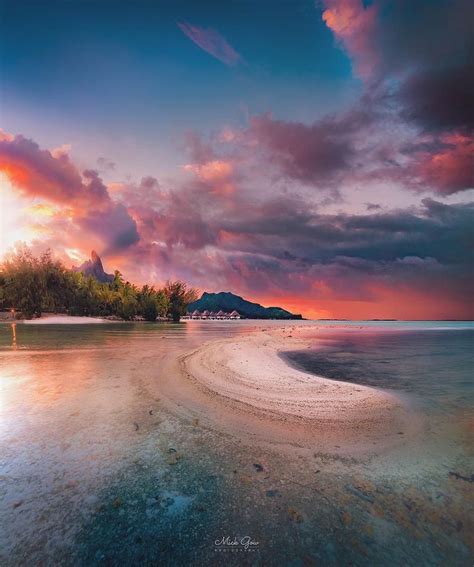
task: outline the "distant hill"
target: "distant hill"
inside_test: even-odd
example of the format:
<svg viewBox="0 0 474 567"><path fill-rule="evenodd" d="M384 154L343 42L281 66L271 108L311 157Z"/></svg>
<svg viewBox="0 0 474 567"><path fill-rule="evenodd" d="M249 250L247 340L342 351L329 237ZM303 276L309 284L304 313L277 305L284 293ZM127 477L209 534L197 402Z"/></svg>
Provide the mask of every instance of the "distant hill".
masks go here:
<svg viewBox="0 0 474 567"><path fill-rule="evenodd" d="M237 311L243 318L256 319L302 319L301 315L296 315L286 310L279 307L263 307L262 305L248 301L230 292L210 293L204 292L200 299L190 304L187 309L188 313L198 310L202 312L206 310L216 312L221 310L226 312Z"/></svg>
<svg viewBox="0 0 474 567"><path fill-rule="evenodd" d="M99 282L104 283L109 283L113 281L115 275L108 274L104 271L102 263L100 258L98 254L93 250L91 253L91 259L85 262L81 266L74 268L74 271L81 272L87 276L92 276L96 278Z"/></svg>

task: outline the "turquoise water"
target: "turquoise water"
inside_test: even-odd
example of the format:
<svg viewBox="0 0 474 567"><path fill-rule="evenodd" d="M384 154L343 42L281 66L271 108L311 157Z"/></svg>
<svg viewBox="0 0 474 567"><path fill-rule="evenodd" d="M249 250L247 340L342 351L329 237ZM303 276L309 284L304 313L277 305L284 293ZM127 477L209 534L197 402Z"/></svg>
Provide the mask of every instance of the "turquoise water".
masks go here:
<svg viewBox="0 0 474 567"><path fill-rule="evenodd" d="M164 405L160 387L173 359L208 340L261 331L282 322L193 322L180 324L30 325L0 325L0 441L2 449L0 465L0 561L2 565L284 565L472 565L472 383L471 379L473 326L468 323L319 322L312 349L286 355L316 374L400 391L426 420L426 443L398 455L367 459L343 459L330 455L290 456L273 448L246 444ZM246 535L255 543L247 548L241 543ZM235 546L220 543L228 537L239 543ZM287 322L288 328L310 322Z"/></svg>
<svg viewBox="0 0 474 567"><path fill-rule="evenodd" d="M289 359L306 370L325 377L404 392L416 395L422 404L439 412L451 414L473 407L474 399L473 377L474 361L474 329L465 324L459 325L452 323L444 328L429 323L422 331L419 327L412 328L399 324L375 329L366 326L362 329L333 332L320 331L314 339L314 349L287 353Z"/></svg>

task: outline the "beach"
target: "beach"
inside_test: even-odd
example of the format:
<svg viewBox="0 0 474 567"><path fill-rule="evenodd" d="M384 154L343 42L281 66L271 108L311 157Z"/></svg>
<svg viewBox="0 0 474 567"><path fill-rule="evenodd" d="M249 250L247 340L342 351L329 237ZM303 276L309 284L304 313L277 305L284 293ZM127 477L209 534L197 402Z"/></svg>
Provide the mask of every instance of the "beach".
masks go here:
<svg viewBox="0 0 474 567"><path fill-rule="evenodd" d="M0 357L2 364L2 398L0 440L5 449L1 464L0 518L4 529L0 535L1 565L46 564L96 565L123 564L198 565L264 563L279 565L354 564L432 565L444 562L468 565L472 556L468 412L468 396L464 393L473 331L457 324L440 328L397 323L383 325L268 321L212 322L196 321L184 323L115 323L71 325L0 325ZM325 372L309 372L291 361L291 352L328 360ZM238 555L215 542L246 538L259 543L252 552L242 548ZM360 368L362 378L350 382L349 369ZM357 357L373 365L352 366ZM409 391L416 382L419 391ZM341 352L341 364L334 363Z"/></svg>
<svg viewBox="0 0 474 567"><path fill-rule="evenodd" d="M405 443L421 429L421 422L400 397L391 392L316 376L291 367L281 355L282 351L309 348L307 337L317 330L316 326L278 328L231 339L213 341L181 357L181 378L191 383L201 393L200 400L206 399L201 407L189 400L189 407L208 416L212 413L219 426L234 434L244 433L256 439L329 453L352 455L383 453L390 449Z"/></svg>
<svg viewBox="0 0 474 567"><path fill-rule="evenodd" d="M17 321L20 323L30 325L77 325L100 324L111 322L104 318L84 316L71 316L63 314L46 314L38 318L28 319L24 319Z"/></svg>

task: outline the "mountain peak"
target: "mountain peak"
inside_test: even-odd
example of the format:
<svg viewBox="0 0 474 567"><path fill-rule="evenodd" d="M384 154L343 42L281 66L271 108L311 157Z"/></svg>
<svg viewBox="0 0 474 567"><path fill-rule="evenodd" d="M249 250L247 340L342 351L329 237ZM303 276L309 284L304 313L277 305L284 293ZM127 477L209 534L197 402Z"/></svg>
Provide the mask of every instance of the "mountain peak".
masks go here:
<svg viewBox="0 0 474 567"><path fill-rule="evenodd" d="M266 308L259 304L248 301L239 296L229 292L218 292L216 293L204 292L199 300L188 305L188 312L199 311L211 311L216 312L221 311L228 312L237 311L242 317L252 319L302 319L301 315L295 315L288 311L279 307L272 307Z"/></svg>
<svg viewBox="0 0 474 567"><path fill-rule="evenodd" d="M82 273L86 276L92 276L96 278L99 282L104 283L109 283L113 281L114 277L112 274L107 274L104 270L100 257L95 250L91 250L91 259L85 262L79 267L74 270Z"/></svg>

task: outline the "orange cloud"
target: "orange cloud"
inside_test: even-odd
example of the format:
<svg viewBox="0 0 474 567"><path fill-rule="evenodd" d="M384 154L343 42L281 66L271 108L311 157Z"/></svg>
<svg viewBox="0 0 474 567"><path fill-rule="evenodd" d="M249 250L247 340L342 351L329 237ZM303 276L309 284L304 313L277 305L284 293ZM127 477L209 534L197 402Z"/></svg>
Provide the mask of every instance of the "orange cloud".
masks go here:
<svg viewBox="0 0 474 567"><path fill-rule="evenodd" d="M62 231L72 233L75 228L82 232L88 231L103 244L101 251L125 248L137 242L139 238L135 221L131 218L125 205L112 201L107 188L96 171L87 169L81 173L68 157L66 146L52 152L41 148L34 141L21 136L12 137L2 133L0 141L0 170L21 195L30 198L41 198L58 206L57 214L51 214L50 223ZM48 210L43 204L35 211L30 211L34 215L52 213L53 209ZM64 221L68 224L67 229L63 227Z"/></svg>
<svg viewBox="0 0 474 567"><path fill-rule="evenodd" d="M453 134L442 137L443 148L437 152L433 153L426 152L422 154L418 166L418 173L422 179L438 189L439 193L448 194L474 187L474 140L467 136L456 134Z"/></svg>
<svg viewBox="0 0 474 567"><path fill-rule="evenodd" d="M186 171L194 173L200 180L210 185L213 188L211 192L220 195L229 195L235 192L235 187L231 179L233 174L233 165L230 161L220 160L214 160L199 164L187 164L183 167Z"/></svg>
<svg viewBox="0 0 474 567"><path fill-rule="evenodd" d="M7 132L6 132L0 128L0 141L12 141L14 138L15 137L11 134Z"/></svg>
<svg viewBox="0 0 474 567"><path fill-rule="evenodd" d="M53 207L47 204L41 203L39 203L28 208L26 212L43 217L50 217L54 215L56 211L57 210Z"/></svg>

